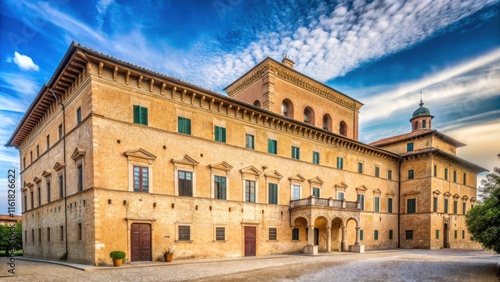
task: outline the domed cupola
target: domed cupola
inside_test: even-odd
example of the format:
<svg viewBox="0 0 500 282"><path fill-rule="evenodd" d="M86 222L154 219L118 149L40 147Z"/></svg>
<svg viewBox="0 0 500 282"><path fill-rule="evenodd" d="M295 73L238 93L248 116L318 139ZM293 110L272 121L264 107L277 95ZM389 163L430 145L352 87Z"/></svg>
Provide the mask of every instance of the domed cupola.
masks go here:
<svg viewBox="0 0 500 282"><path fill-rule="evenodd" d="M430 110L422 105L424 105L421 98L419 105L419 108L414 111L412 117L410 121L412 125L412 132L416 130L425 129L431 129L431 122L434 117L430 114Z"/></svg>

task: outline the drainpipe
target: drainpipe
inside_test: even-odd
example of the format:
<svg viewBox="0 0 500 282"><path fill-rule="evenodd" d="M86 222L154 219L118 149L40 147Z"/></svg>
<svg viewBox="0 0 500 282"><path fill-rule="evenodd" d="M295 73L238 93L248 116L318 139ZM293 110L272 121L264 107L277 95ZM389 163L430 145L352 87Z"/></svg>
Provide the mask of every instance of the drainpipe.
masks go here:
<svg viewBox="0 0 500 282"><path fill-rule="evenodd" d="M397 247L399 250L400 246L400 239L401 235L400 231L400 227L401 221L400 223L400 218L401 210L400 212L401 202L401 172L402 158L399 158L399 166L398 171L399 169L398 176L398 221L397 219L398 225L398 235Z"/></svg>
<svg viewBox="0 0 500 282"><path fill-rule="evenodd" d="M66 169L67 165L66 158L66 141L65 136L66 138L65 123L65 107L64 105L58 98L51 88L47 88L52 94L56 100L58 104L60 104L62 108L63 120L62 130L63 130L62 134L63 140L63 159L64 163L63 172L64 197L64 204L65 226L65 249L66 257L68 254L68 240L67 233L68 235L67 228L68 224L67 223L67 196Z"/></svg>

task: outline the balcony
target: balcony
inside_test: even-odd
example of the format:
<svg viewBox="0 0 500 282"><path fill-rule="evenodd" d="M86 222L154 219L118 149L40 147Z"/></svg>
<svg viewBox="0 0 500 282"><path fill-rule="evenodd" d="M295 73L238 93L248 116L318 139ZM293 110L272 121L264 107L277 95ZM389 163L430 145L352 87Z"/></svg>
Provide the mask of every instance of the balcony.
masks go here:
<svg viewBox="0 0 500 282"><path fill-rule="evenodd" d="M361 210L359 202L355 202L342 200L338 200L331 198L326 199L324 198L318 198L311 196L305 199L293 200L290 201L290 209L302 208L307 207L321 207L335 209L339 210L354 211L359 211Z"/></svg>

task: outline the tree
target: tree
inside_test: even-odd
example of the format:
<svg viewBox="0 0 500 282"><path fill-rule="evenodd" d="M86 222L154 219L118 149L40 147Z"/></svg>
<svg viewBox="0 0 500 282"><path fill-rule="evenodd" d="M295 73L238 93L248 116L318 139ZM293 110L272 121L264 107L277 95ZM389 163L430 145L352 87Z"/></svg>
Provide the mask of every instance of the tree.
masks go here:
<svg viewBox="0 0 500 282"><path fill-rule="evenodd" d="M12 230L9 224L9 226L5 225L0 225L0 250L5 251L5 254L8 254L8 251L12 248L16 250L21 250L22 248L22 225L21 221L20 221L15 224L14 230L13 228ZM12 233L13 229L14 231L14 236Z"/></svg>
<svg viewBox="0 0 500 282"><path fill-rule="evenodd" d="M483 185L482 190L485 196L483 199L483 203L472 208L466 216L466 224L472 240L481 243L484 248L492 250L497 253L500 253L500 168L494 168L494 173L490 173L485 177L487 178L480 183Z"/></svg>

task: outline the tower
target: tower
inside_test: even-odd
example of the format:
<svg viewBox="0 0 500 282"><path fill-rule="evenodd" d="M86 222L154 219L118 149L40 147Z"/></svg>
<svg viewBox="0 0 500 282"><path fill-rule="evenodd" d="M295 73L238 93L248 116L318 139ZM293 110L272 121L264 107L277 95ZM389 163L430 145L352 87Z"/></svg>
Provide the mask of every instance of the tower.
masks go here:
<svg viewBox="0 0 500 282"><path fill-rule="evenodd" d="M411 120L410 118L410 122L412 126L412 132L417 130L426 129L431 129L431 123L434 116L430 114L430 110L422 105L424 105L424 104L421 97L419 105L419 108L414 111Z"/></svg>

